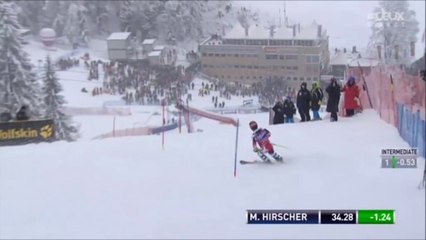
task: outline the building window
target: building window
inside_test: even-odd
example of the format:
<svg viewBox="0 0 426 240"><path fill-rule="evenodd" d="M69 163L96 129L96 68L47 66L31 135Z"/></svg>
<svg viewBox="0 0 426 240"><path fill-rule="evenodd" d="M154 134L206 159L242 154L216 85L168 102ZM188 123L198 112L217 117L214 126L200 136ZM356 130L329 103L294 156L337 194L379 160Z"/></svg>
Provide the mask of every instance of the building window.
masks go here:
<svg viewBox="0 0 426 240"><path fill-rule="evenodd" d="M246 68L246 65L241 65L241 68Z"/></svg>
<svg viewBox="0 0 426 240"><path fill-rule="evenodd" d="M304 77L300 77L300 81L304 81Z"/></svg>
<svg viewBox="0 0 426 240"><path fill-rule="evenodd" d="M293 66L292 69L293 70L297 70L299 68L297 66Z"/></svg>
<svg viewBox="0 0 426 240"><path fill-rule="evenodd" d="M266 55L265 54L265 58L268 60L274 60L278 59L278 55L268 55L270 54Z"/></svg>
<svg viewBox="0 0 426 240"><path fill-rule="evenodd" d="M314 81L318 81L318 77L314 77L313 79Z"/></svg>
<svg viewBox="0 0 426 240"><path fill-rule="evenodd" d="M258 69L260 67L256 65L252 67L255 69Z"/></svg>
<svg viewBox="0 0 426 240"><path fill-rule="evenodd" d="M244 76L240 76L240 79L244 79Z"/></svg>
<svg viewBox="0 0 426 240"><path fill-rule="evenodd" d="M250 79L250 76L246 76L246 79Z"/></svg>
<svg viewBox="0 0 426 240"><path fill-rule="evenodd" d="M234 54L234 57L239 57L239 54Z"/></svg>
<svg viewBox="0 0 426 240"><path fill-rule="evenodd" d="M207 68L209 66L205 64L202 65L203 68Z"/></svg>
<svg viewBox="0 0 426 240"><path fill-rule="evenodd" d="M203 57L207 56L207 53L202 53L202 56L205 56Z"/></svg>
<svg viewBox="0 0 426 240"><path fill-rule="evenodd" d="M293 77L293 80L296 81L297 81L297 77Z"/></svg>
<svg viewBox="0 0 426 240"><path fill-rule="evenodd" d="M211 57L215 54L212 53L209 53L208 56Z"/></svg>
<svg viewBox="0 0 426 240"><path fill-rule="evenodd" d="M287 55L285 56L286 60L297 60L298 58L298 56L296 55Z"/></svg>
<svg viewBox="0 0 426 240"><path fill-rule="evenodd" d="M279 55L279 59L282 60L286 59L285 58L284 55Z"/></svg>
<svg viewBox="0 0 426 240"><path fill-rule="evenodd" d="M291 80L291 77L287 77L287 80Z"/></svg>
<svg viewBox="0 0 426 240"><path fill-rule="evenodd" d="M306 57L306 62L309 63L319 63L319 56L315 55L309 55L307 56Z"/></svg>
<svg viewBox="0 0 426 240"><path fill-rule="evenodd" d="M250 65L247 66L248 69L252 69L254 67Z"/></svg>
<svg viewBox="0 0 426 240"><path fill-rule="evenodd" d="M311 77L307 77L307 81L311 81Z"/></svg>
<svg viewBox="0 0 426 240"><path fill-rule="evenodd" d="M235 65L235 68L239 68L239 65Z"/></svg>
<svg viewBox="0 0 426 240"><path fill-rule="evenodd" d="M225 76L221 75L221 79L224 79L224 77Z"/></svg>
<svg viewBox="0 0 426 240"><path fill-rule="evenodd" d="M218 78L218 75L214 75L215 78Z"/></svg>
<svg viewBox="0 0 426 240"><path fill-rule="evenodd" d="M232 77L229 75L226 77L229 79Z"/></svg>
<svg viewBox="0 0 426 240"><path fill-rule="evenodd" d="M218 57L219 57L219 54L217 53L213 56Z"/></svg>
<svg viewBox="0 0 426 240"><path fill-rule="evenodd" d="M225 57L227 55L225 54L221 54L221 57Z"/></svg>
<svg viewBox="0 0 426 240"><path fill-rule="evenodd" d="M286 66L287 71L288 70L291 70L293 68L290 66Z"/></svg>
<svg viewBox="0 0 426 240"><path fill-rule="evenodd" d="M253 76L253 80L254 78L256 81L257 77L258 76Z"/></svg>

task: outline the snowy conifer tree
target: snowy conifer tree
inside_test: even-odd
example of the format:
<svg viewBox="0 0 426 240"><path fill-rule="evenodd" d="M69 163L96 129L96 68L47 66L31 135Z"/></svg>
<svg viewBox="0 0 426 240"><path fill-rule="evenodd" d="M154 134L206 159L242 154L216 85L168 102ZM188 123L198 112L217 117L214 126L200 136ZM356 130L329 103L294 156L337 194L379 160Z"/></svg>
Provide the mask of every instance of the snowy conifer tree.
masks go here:
<svg viewBox="0 0 426 240"><path fill-rule="evenodd" d="M29 114L31 118L36 118L41 117L41 109L40 88L37 83L35 75L31 70L33 67L28 58L28 54L22 49L20 32L21 26L18 22L16 12L17 6L12 2L0 2L0 106L6 109L12 113L16 113L19 108L23 105L26 105L29 109Z"/></svg>
<svg viewBox="0 0 426 240"><path fill-rule="evenodd" d="M71 44L84 42L85 25L87 13L88 11L81 2L71 2L71 3L68 8L66 25L64 34L68 39Z"/></svg>
<svg viewBox="0 0 426 240"><path fill-rule="evenodd" d="M370 37L370 49L376 49L378 45L385 51L381 54L387 64L406 65L410 64L412 58L410 55L410 48L411 42L417 42L416 34L419 32L418 22L415 17L415 11L409 9L409 3L405 0L399 1L379 1L379 7L375 8L374 13L371 19L372 23L371 27L372 33ZM398 59L396 59L396 52L398 48Z"/></svg>
<svg viewBox="0 0 426 240"><path fill-rule="evenodd" d="M120 3L120 8L119 15L121 31L127 32L130 31L130 25L132 18L133 13L132 8L133 2L128 0L125 1L121 2Z"/></svg>
<svg viewBox="0 0 426 240"><path fill-rule="evenodd" d="M46 109L45 115L54 121L55 139L58 140L74 141L77 137L78 131L76 127L72 126L71 122L71 118L64 113L63 105L66 103L63 96L59 94L62 90L62 87L57 77L52 63L49 56L47 56L46 61L45 67L42 79L43 79L43 89L42 87L43 98Z"/></svg>

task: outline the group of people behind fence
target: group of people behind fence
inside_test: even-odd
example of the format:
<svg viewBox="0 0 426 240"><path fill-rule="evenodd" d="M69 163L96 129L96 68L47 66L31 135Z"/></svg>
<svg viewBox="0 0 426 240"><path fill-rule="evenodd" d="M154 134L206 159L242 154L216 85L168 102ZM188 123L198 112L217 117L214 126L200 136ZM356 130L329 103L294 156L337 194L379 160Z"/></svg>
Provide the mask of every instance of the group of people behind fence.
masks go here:
<svg viewBox="0 0 426 240"><path fill-rule="evenodd" d="M274 113L273 124L290 123L294 122L293 116L296 114L296 107L298 111L302 122L311 121L322 120L319 114L320 107L324 99L324 93L320 86L319 81L313 82L310 91L307 87L307 82L302 83L296 97L296 106L292 101L291 97L289 95L283 102L278 100L272 109ZM328 94L328 98L326 111L330 113L330 121L334 122L338 120L339 105L341 92L344 92L344 106L345 112L348 117L353 116L357 110L359 110L361 106L359 98L359 89L355 82L355 78L350 76L347 82L342 88L338 83L336 78L331 78L330 83L326 88L325 92ZM310 111L312 111L313 115L311 119Z"/></svg>

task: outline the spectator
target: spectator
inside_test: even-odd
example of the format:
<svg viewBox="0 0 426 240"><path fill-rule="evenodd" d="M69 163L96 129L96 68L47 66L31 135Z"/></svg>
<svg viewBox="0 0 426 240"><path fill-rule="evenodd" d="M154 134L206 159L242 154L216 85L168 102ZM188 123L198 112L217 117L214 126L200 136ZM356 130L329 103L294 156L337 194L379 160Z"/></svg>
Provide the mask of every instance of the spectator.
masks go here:
<svg viewBox="0 0 426 240"><path fill-rule="evenodd" d="M339 102L340 100L340 87L337 83L336 79L332 77L330 85L326 88L327 95L328 93L328 98L326 111L331 113L330 117L330 121L333 122L338 120L338 114L337 116Z"/></svg>
<svg viewBox="0 0 426 240"><path fill-rule="evenodd" d="M29 117L27 112L27 108L24 104L19 110L16 115L16 120L21 121L25 121L29 119Z"/></svg>
<svg viewBox="0 0 426 240"><path fill-rule="evenodd" d="M323 99L323 92L321 88L319 86L319 82L316 82L316 81L312 83L311 98L311 108L313 112L313 120L321 120L321 118L319 114L319 110Z"/></svg>
<svg viewBox="0 0 426 240"><path fill-rule="evenodd" d="M274 112L273 124L280 124L284 123L284 119L283 104L281 101L277 101L273 108L272 109Z"/></svg>
<svg viewBox="0 0 426 240"><path fill-rule="evenodd" d="M346 116L350 117L354 115L355 113L355 108L356 110L359 106L359 89L357 85L355 83L355 79L352 75L348 80L348 81L342 89L341 92L344 92L344 107L346 112Z"/></svg>
<svg viewBox="0 0 426 240"><path fill-rule="evenodd" d="M301 122L310 121L310 115L309 111L311 98L310 92L307 90L307 86L306 82L303 82L297 96L297 106L299 113L301 117Z"/></svg>
<svg viewBox="0 0 426 240"><path fill-rule="evenodd" d="M289 95L285 100L283 106L283 112L285 117L284 118L284 123L294 123L294 119L293 117L296 112L296 109L294 104L291 100L291 98Z"/></svg>

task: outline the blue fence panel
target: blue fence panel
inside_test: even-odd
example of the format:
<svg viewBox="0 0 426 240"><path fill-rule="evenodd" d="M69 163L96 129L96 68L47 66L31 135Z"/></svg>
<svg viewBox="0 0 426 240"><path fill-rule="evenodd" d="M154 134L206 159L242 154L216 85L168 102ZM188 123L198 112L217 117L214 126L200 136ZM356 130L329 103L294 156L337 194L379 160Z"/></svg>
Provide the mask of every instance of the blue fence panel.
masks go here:
<svg viewBox="0 0 426 240"><path fill-rule="evenodd" d="M397 114L398 122L397 126L400 136L412 147L418 148L419 156L426 157L425 142L426 144L426 132L425 134L426 129L425 124L426 124L425 120L421 119L420 112L413 113L407 109L401 104L397 103Z"/></svg>

